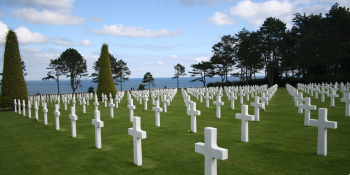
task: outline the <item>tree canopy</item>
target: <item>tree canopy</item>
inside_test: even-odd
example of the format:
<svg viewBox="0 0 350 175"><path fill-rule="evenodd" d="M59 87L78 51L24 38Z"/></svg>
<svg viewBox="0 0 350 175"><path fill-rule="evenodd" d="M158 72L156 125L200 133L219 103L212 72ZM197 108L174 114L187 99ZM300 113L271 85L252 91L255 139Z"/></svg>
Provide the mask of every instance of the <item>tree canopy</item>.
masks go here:
<svg viewBox="0 0 350 175"><path fill-rule="evenodd" d="M185 67L183 66L179 63L178 64L174 66L175 73L173 78L172 76L172 79L177 79L177 88L179 88L179 76L186 76L187 74L185 72Z"/></svg>
<svg viewBox="0 0 350 175"><path fill-rule="evenodd" d="M152 83L153 88L154 87L155 87L153 75L149 72L145 72L147 73L145 74L143 79L142 82L143 83L145 83L149 85L149 90Z"/></svg>

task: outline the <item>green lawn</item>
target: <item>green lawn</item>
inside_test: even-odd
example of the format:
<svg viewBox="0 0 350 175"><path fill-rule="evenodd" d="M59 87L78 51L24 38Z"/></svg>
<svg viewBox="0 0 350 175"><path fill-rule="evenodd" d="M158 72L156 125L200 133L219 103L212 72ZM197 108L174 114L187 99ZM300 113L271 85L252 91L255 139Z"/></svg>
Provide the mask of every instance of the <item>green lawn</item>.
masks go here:
<svg viewBox="0 0 350 175"><path fill-rule="evenodd" d="M294 103L285 88L279 88L267 107L266 111L260 113L260 122L249 122L249 143L240 142L241 128L241 120L235 119L235 114L241 111L239 99L235 101L235 110L229 110L230 104L226 95L223 96L222 119L215 119L215 107L211 99L209 108L205 108L205 98L202 104L191 95L191 99L197 102L197 110L201 110L201 115L197 117L197 133L188 133L190 126L190 116L186 116L186 111L180 90L176 95L168 109L168 113L161 113L160 127L155 127L155 114L152 110L151 99L148 103L148 111L143 111L143 104L141 105L134 99L135 110L133 115L141 117L141 129L147 132L147 138L142 140L143 166L137 166L133 164L133 138L127 133L132 124L129 120L129 110L127 106L126 93L118 109L114 109L115 117L110 119L109 107L105 108L104 103L100 102L101 119L105 125L102 129L102 149L95 149L94 128L92 123L94 108L91 100L86 114L82 114L82 108L77 101L76 113L78 117L76 138L71 138L71 122L69 118L70 110L66 111L61 103L60 131L55 131L54 104L48 103L48 125L44 125L42 109L40 106L39 122L33 122L34 111L32 106L32 119L11 111L0 111L0 132L2 137L0 141L0 174L148 174L152 175L157 174L204 174L204 155L195 152L195 142L204 142L204 127L217 127L218 138L217 143L219 147L228 149L228 159L223 161L218 160L218 174L226 175L237 174L339 174L345 175L350 174L350 117L345 117L345 103L340 102L340 98L336 99L335 108L329 108L331 100L327 97L325 103L321 103L319 99L312 98L311 103L319 108L328 108L328 121L338 121L338 129L328 129L328 156L317 156L317 127L303 127L304 114L298 114ZM311 111L311 119L317 119L317 111ZM251 98L249 103L244 99L244 104L249 104L255 99ZM253 107L249 107L249 114L253 114Z"/></svg>

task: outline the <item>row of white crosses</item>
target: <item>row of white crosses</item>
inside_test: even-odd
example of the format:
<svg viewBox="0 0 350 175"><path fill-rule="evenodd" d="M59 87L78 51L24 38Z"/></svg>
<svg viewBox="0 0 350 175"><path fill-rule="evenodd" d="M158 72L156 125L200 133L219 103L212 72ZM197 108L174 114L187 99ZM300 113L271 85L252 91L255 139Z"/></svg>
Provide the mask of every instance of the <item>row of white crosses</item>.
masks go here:
<svg viewBox="0 0 350 175"><path fill-rule="evenodd" d="M326 156L327 154L327 128L337 129L337 122L329 121L327 119L327 108L319 108L318 111L318 120L310 119L310 110L316 110L316 106L310 104L311 98L307 97L303 99L302 98L302 93L297 91L294 87L288 84L287 83L286 87L289 94L293 97L298 99L299 106L301 106L301 108L305 110L304 122L304 126L317 126L318 128L318 139L317 150L317 154L320 155ZM305 102L305 104L304 105L300 104L300 99L301 97L301 100Z"/></svg>
<svg viewBox="0 0 350 175"><path fill-rule="evenodd" d="M312 89L312 86L318 87L320 87L319 93L322 95L321 98L321 102L325 102L324 97L325 93L329 98L330 96L330 107L334 108L335 106L335 98L340 96L336 93L336 92L338 88L337 86L339 85L335 84L335 85L330 84L326 84L322 83L322 85L310 83L311 84L307 85L299 83L297 88L305 91L308 88ZM342 93L342 97L340 100L340 101L345 103L345 116L350 116L350 96L348 91L349 89L350 84L349 82L345 85L342 83L340 83L340 90ZM317 100L316 96L315 94L315 97ZM334 86L334 88L331 87ZM324 90L327 89L327 91ZM316 90L315 93L317 92Z"/></svg>

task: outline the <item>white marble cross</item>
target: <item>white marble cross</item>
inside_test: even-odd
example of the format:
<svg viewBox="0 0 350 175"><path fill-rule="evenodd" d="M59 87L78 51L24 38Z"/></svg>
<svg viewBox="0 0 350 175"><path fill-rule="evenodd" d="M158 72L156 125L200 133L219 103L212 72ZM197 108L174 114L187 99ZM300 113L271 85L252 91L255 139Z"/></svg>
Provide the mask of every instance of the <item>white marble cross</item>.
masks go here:
<svg viewBox="0 0 350 175"><path fill-rule="evenodd" d="M350 116L350 110L349 112L350 104L350 93L348 92L346 92L345 97L341 99L341 102L345 102L345 108L346 108L345 112L345 116Z"/></svg>
<svg viewBox="0 0 350 175"><path fill-rule="evenodd" d="M241 105L241 114L236 114L235 118L237 119L241 119L241 142L248 142L249 139L248 134L248 121L252 121L254 120L254 116L248 114L248 105Z"/></svg>
<svg viewBox="0 0 350 175"><path fill-rule="evenodd" d="M299 105L300 107L301 108L305 110L304 121L304 126L309 126L310 114L310 110L316 110L316 106L314 105L309 104L311 103L311 98L309 97L305 97L305 104L303 105Z"/></svg>
<svg viewBox="0 0 350 175"><path fill-rule="evenodd" d="M330 107L335 107L335 99L334 98L339 96L340 95L336 94L336 90L334 89L333 88L331 94L327 94L327 96L331 98L330 101Z"/></svg>
<svg viewBox="0 0 350 175"><path fill-rule="evenodd" d="M101 134L101 127L104 127L104 122L100 120L100 112L98 109L94 111L94 115L95 119L92 119L92 125L96 126L95 127L95 146L98 150L99 149L102 147Z"/></svg>
<svg viewBox="0 0 350 175"><path fill-rule="evenodd" d="M18 100L18 104L17 102L18 108L18 113L21 114L21 102L19 98Z"/></svg>
<svg viewBox="0 0 350 175"><path fill-rule="evenodd" d="M133 142L134 160L134 164L140 166L142 165L142 150L141 139L145 139L146 137L146 132L142 130L141 129L140 125L141 125L140 117L135 116L133 119L133 128L128 128L128 134L133 136Z"/></svg>
<svg viewBox="0 0 350 175"><path fill-rule="evenodd" d="M328 121L327 118L327 108L319 108L318 111L318 120L311 119L310 122L310 126L317 126L318 128L318 136L317 153L318 155L322 155L326 156L327 154L327 128L337 129L337 122Z"/></svg>
<svg viewBox="0 0 350 175"><path fill-rule="evenodd" d="M163 112L167 112L167 103L169 99L168 100L165 94L162 100L163 104Z"/></svg>
<svg viewBox="0 0 350 175"><path fill-rule="evenodd" d="M59 115L60 117L59 106L58 104L55 104L55 111L54 109L55 120L56 130L60 130Z"/></svg>
<svg viewBox="0 0 350 175"><path fill-rule="evenodd" d="M241 89L239 94L237 95L240 96L240 104L243 104L243 96L245 96L245 94L244 94L242 89Z"/></svg>
<svg viewBox="0 0 350 175"><path fill-rule="evenodd" d="M38 111L39 109L37 100L35 100L34 103L35 117L36 120L39 121L38 118Z"/></svg>
<svg viewBox="0 0 350 175"><path fill-rule="evenodd" d="M205 156L205 175L216 175L217 173L217 159L224 160L228 158L228 150L224 148L221 148L217 146L217 129L215 128L210 127L206 127L204 128L205 136L205 143L203 143L199 142L195 143L195 152L202 154Z"/></svg>
<svg viewBox="0 0 350 175"><path fill-rule="evenodd" d="M298 102L298 113L303 113L303 108L300 106L303 105L304 100L305 102L305 98L303 98L303 92L299 92L298 97L296 98Z"/></svg>
<svg viewBox="0 0 350 175"><path fill-rule="evenodd" d="M322 86L320 91L319 92L321 95L321 102L325 102L325 94L326 94L328 93L324 90L324 86Z"/></svg>
<svg viewBox="0 0 350 175"><path fill-rule="evenodd" d="M47 115L48 111L47 107L47 103L44 103L43 108L44 120L44 124L47 125L48 123Z"/></svg>
<svg viewBox="0 0 350 175"><path fill-rule="evenodd" d="M22 100L23 114L23 116L26 116L26 111L25 106L26 108L25 101L26 100Z"/></svg>
<svg viewBox="0 0 350 175"><path fill-rule="evenodd" d="M114 99L115 101L115 107L118 108L119 98L117 94L116 94Z"/></svg>
<svg viewBox="0 0 350 175"><path fill-rule="evenodd" d="M28 118L31 118L31 104L29 99L28 101L28 106L27 104L28 110Z"/></svg>
<svg viewBox="0 0 350 175"><path fill-rule="evenodd" d="M155 102L155 107L151 107L153 108L151 109L155 111L155 124L158 128L160 125L160 112L164 111L162 110L164 109L159 106L159 102L157 99Z"/></svg>
<svg viewBox="0 0 350 175"><path fill-rule="evenodd" d="M187 95L185 100L184 101L185 105L187 108L188 111L190 108L190 104L192 101L190 99L190 95Z"/></svg>
<svg viewBox="0 0 350 175"><path fill-rule="evenodd" d="M86 104L87 104L85 100L85 97L83 97L83 99L81 103L82 103L83 107L83 113L86 113Z"/></svg>
<svg viewBox="0 0 350 175"><path fill-rule="evenodd" d="M99 103L98 102L98 98L96 94L96 91L95 94L95 100L94 104L95 106L95 110L98 110Z"/></svg>
<svg viewBox="0 0 350 175"><path fill-rule="evenodd" d="M256 96L255 95L255 99L254 103L252 102L251 101L250 106L254 106L254 120L252 121L260 121L260 117L259 113L260 115L259 107L263 107L263 103L259 103L259 101L260 97Z"/></svg>
<svg viewBox="0 0 350 175"><path fill-rule="evenodd" d="M224 105L224 102L221 102L221 96L219 95L215 96L217 97L217 100L212 103L215 105L216 105L216 116L217 118L221 118L221 105Z"/></svg>
<svg viewBox="0 0 350 175"><path fill-rule="evenodd" d="M71 125L72 133L72 137L76 137L76 120L78 120L78 117L75 113L75 107L71 107L71 114L69 114L69 118L71 119Z"/></svg>
<svg viewBox="0 0 350 175"><path fill-rule="evenodd" d="M196 109L196 102L191 102L191 109L189 110L187 110L187 115L191 115L191 132L196 133L197 133L196 117L197 115L201 115L201 112L197 110Z"/></svg>
<svg viewBox="0 0 350 175"><path fill-rule="evenodd" d="M234 96L234 92L229 93L231 94L228 98L228 100L231 100L231 109L234 109L234 100L237 100L237 97Z"/></svg>
<svg viewBox="0 0 350 175"><path fill-rule="evenodd" d="M144 109L146 112L147 108L148 96L146 95L143 96L144 104Z"/></svg>
<svg viewBox="0 0 350 175"><path fill-rule="evenodd" d="M106 94L104 97L105 107L107 107L107 103L108 99Z"/></svg>
<svg viewBox="0 0 350 175"><path fill-rule="evenodd" d="M129 105L127 106L130 110L130 122L133 122L133 116L134 118L133 114L134 116L133 111L136 107L133 105L133 100L131 97L129 100Z"/></svg>
<svg viewBox="0 0 350 175"><path fill-rule="evenodd" d="M209 97L209 93L210 92L206 91L206 96L203 97L206 99L206 108L209 108L209 99L211 99L210 95Z"/></svg>
<svg viewBox="0 0 350 175"><path fill-rule="evenodd" d="M114 118L114 107L115 105L113 103L113 99L111 95L110 96L110 101L109 105L110 109L110 117L113 118Z"/></svg>

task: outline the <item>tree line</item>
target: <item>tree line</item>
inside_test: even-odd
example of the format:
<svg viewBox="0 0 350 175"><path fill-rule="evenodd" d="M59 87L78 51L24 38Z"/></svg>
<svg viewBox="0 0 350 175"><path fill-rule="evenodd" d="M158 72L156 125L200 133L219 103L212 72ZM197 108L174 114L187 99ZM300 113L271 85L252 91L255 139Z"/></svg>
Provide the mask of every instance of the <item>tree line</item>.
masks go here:
<svg viewBox="0 0 350 175"><path fill-rule="evenodd" d="M222 82L228 84L228 76L235 76L247 82L260 71L264 71L269 85L273 85L279 79L291 77L297 78L312 79L319 77L331 76L334 82L338 81L340 76L350 76L350 13L349 8L339 6L336 2L325 16L318 14L312 14L308 15L298 13L294 14L292 29L287 29L286 24L279 19L272 17L267 18L258 31L250 31L244 28L235 35L224 35L219 42L212 47L213 55L210 60L191 65L192 71L188 71L193 77L198 76L194 81L202 81L204 87L206 84L206 77L220 76Z"/></svg>

